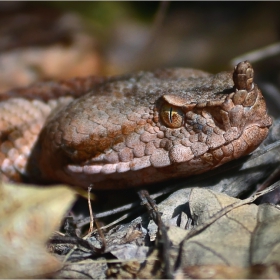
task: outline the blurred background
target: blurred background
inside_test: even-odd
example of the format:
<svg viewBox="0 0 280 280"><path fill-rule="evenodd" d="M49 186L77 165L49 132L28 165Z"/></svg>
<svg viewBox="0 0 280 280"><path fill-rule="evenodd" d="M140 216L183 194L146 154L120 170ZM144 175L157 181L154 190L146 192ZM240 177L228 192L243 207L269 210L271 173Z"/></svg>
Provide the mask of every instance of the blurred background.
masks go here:
<svg viewBox="0 0 280 280"><path fill-rule="evenodd" d="M162 67L192 67L215 73L220 71L233 69L233 65L242 60L247 59L253 64L257 81L272 101L269 110L276 116L280 107L279 99L280 31L279 13L280 9L280 2L119 2L115 1L109 2L29 2L22 1L18 2L0 2L0 92L13 87L24 86L40 80L59 79L76 76L120 74L138 70L144 70Z"/></svg>

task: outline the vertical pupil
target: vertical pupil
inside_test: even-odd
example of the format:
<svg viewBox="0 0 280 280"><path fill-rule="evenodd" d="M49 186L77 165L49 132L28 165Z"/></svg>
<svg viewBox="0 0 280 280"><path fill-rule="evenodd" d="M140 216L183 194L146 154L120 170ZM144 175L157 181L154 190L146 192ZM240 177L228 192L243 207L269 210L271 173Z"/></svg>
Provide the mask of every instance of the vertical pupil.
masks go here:
<svg viewBox="0 0 280 280"><path fill-rule="evenodd" d="M172 122L172 113L173 109L174 108L170 107L169 116L169 120L171 124Z"/></svg>

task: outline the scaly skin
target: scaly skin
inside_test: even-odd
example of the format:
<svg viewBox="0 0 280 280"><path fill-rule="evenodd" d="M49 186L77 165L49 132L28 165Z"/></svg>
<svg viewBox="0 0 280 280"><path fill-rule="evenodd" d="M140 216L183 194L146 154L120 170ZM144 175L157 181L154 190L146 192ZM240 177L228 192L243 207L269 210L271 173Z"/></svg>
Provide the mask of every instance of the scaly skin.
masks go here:
<svg viewBox="0 0 280 280"><path fill-rule="evenodd" d="M36 181L47 182L62 182L86 188L91 185L96 189L110 189L131 187L153 183L176 177L184 177L205 172L222 164L250 153L265 139L272 122L266 111L266 105L260 90L253 81L253 70L249 62L241 62L232 73L224 72L214 75L199 70L178 68L157 70L153 72L140 72L130 75L108 78L90 78L58 83L43 83L24 89L11 91L3 95L0 105L0 131L1 135L0 166L5 176L13 180L21 180L23 175ZM74 93L78 98L68 97ZM34 92L37 100L33 100Z"/></svg>

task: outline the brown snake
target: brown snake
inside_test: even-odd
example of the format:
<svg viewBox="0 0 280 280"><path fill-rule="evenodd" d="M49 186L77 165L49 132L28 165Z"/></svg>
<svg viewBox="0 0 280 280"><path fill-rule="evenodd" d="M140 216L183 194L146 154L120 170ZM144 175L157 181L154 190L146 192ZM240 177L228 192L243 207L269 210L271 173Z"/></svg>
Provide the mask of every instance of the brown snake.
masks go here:
<svg viewBox="0 0 280 280"><path fill-rule="evenodd" d="M176 177L184 177L205 172L227 162L252 152L266 138L272 119L267 115L265 101L258 87L253 81L253 70L249 62L241 62L235 67L234 72L224 72L213 75L199 70L178 68L157 70L153 72L139 72L134 74L107 78L90 77L60 82L44 82L25 88L12 90L1 95L0 110L0 164L3 177L18 181L29 178L36 182L62 182L86 188L92 184L94 189L110 189L131 187L153 183Z"/></svg>

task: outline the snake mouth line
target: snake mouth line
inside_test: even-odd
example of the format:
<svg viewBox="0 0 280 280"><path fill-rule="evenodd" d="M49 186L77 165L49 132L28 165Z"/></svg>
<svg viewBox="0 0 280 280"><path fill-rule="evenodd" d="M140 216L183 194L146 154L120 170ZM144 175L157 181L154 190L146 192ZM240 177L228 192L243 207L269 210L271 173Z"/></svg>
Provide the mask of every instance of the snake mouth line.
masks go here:
<svg viewBox="0 0 280 280"><path fill-rule="evenodd" d="M207 157L204 155L210 155L214 156L218 150L219 152L224 145L210 149L205 153L198 156L192 156L189 161L184 164L188 165L191 160L195 161L201 159L206 160L212 168L216 167L230 160L239 158L240 156L249 154L251 152L256 148L257 148L262 141L268 134L268 127L262 127L258 124L249 124L243 131L240 136L235 139L229 144L236 147L233 150L232 155L226 157L226 155L220 158L215 158L212 162L207 160ZM122 173L125 173L129 171L135 171L146 168L150 167L154 167L151 163L150 159L150 155L139 158L134 158L132 161L126 162L111 163L99 162L95 164L79 165L70 165L70 164L65 167L65 172L69 174L82 174L90 176L90 175ZM171 163L167 166L170 166L174 163ZM252 139L254 139L254 143L252 143Z"/></svg>

